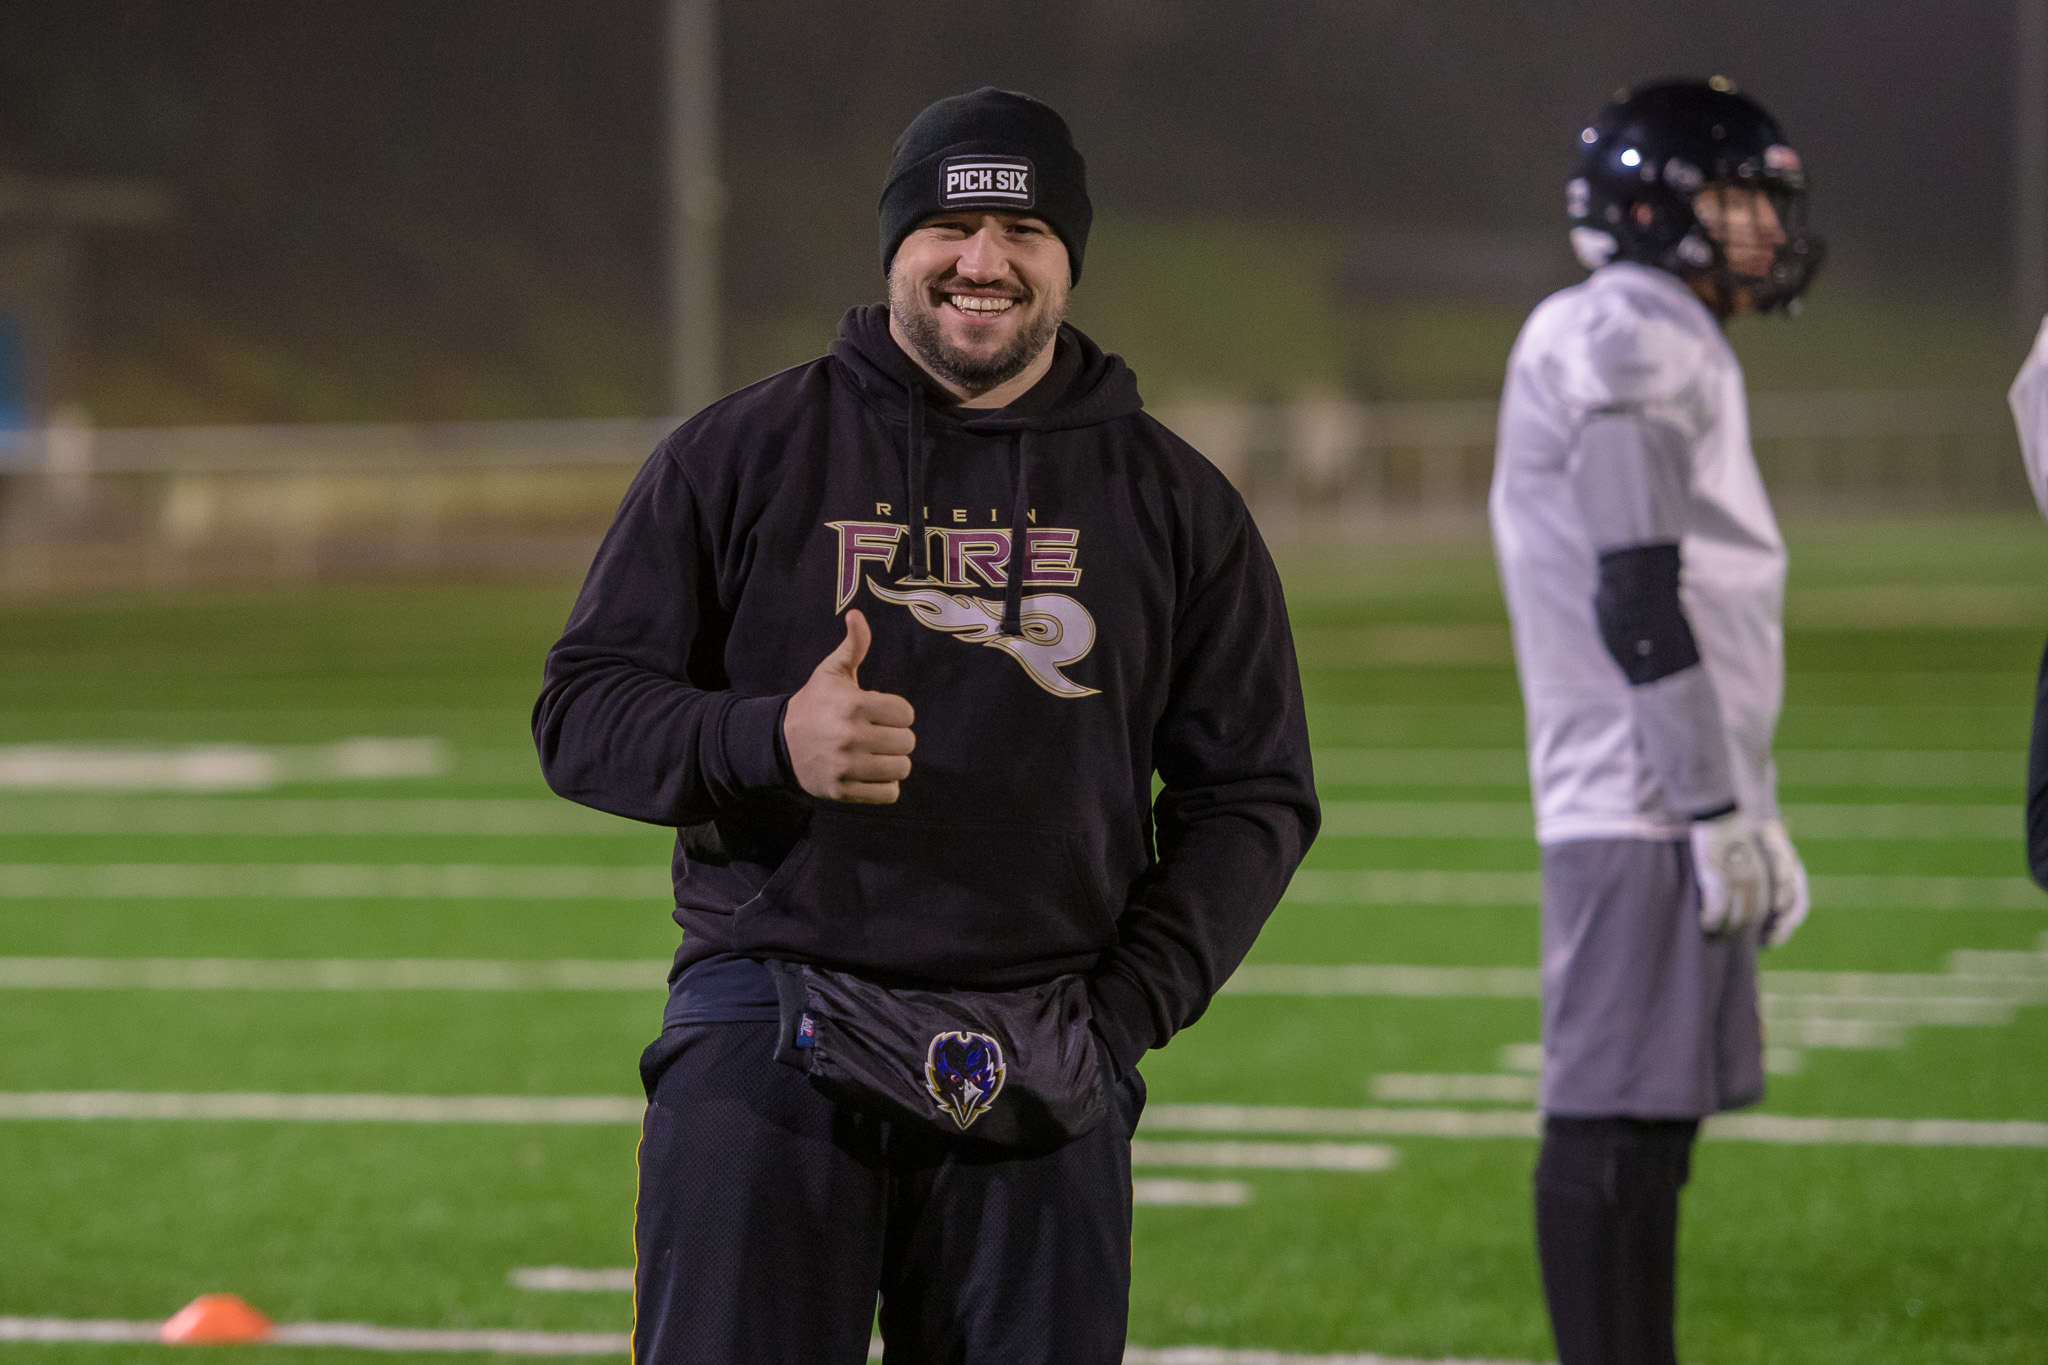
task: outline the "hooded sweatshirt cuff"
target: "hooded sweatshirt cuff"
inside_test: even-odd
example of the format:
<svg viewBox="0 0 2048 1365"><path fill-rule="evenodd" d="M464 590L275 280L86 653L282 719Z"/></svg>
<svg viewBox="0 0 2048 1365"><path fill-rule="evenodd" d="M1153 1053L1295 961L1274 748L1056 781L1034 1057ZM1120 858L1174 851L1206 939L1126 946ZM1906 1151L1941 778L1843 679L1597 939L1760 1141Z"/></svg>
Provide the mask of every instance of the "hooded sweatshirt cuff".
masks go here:
<svg viewBox="0 0 2048 1365"><path fill-rule="evenodd" d="M789 699L786 695L740 699L728 709L723 725L723 744L727 767L739 787L750 790L779 788L794 781L783 735L783 717Z"/></svg>
<svg viewBox="0 0 2048 1365"><path fill-rule="evenodd" d="M1119 1074L1128 1073L1153 1045L1154 1032L1149 1004L1138 987L1128 979L1106 974L1090 979L1088 988L1094 1027L1108 1050Z"/></svg>

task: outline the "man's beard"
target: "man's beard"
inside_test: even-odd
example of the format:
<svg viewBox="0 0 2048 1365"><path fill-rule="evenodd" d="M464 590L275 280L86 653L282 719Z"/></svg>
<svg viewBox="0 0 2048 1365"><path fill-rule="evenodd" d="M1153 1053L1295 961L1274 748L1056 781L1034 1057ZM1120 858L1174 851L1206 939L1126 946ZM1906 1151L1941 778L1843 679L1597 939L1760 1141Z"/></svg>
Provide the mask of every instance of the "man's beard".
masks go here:
<svg viewBox="0 0 2048 1365"><path fill-rule="evenodd" d="M984 358L963 351L948 340L926 290L892 275L890 279L890 313L920 361L934 374L974 396L988 392L1022 373L1050 342L1064 318L1064 300L1051 301L1032 318L1027 318L1008 344ZM1020 299L1013 307L1026 307Z"/></svg>

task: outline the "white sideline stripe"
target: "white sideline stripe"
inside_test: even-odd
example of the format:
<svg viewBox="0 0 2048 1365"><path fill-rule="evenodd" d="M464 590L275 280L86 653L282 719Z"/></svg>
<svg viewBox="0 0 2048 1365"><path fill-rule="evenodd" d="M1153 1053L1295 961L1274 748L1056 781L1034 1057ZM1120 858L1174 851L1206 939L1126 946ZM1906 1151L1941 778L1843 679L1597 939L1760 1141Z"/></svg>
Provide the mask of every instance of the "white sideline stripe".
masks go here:
<svg viewBox="0 0 2048 1365"><path fill-rule="evenodd" d="M2021 839L2025 829L2023 807L2007 804L1834 804L1788 804L1782 812L1794 839L1883 840ZM1327 801L1322 804L1321 838L1376 838L1528 839L1533 836L1534 818L1526 802L1434 801Z"/></svg>
<svg viewBox="0 0 2048 1365"><path fill-rule="evenodd" d="M627 1354L631 1346L623 1334L528 1331L476 1331L388 1328L357 1324L281 1324L265 1345L350 1347L376 1351L436 1351L548 1356ZM1153 1348L1130 1345L1123 1356L1123 1365L1525 1365L1520 1362L1465 1360L1424 1360L1368 1354L1317 1355L1197 1346ZM157 1342L160 1323L0 1316L0 1342ZM869 1360L881 1359L879 1340L868 1351Z"/></svg>
<svg viewBox="0 0 2048 1365"><path fill-rule="evenodd" d="M249 1121L543 1124L619 1124L639 1122L646 1106L641 1098L620 1096L427 1096L405 1095L59 1091L51 1092L0 1092L0 1120L245 1120ZM1539 1116L1533 1112L1493 1110L1355 1109L1157 1103L1147 1108L1140 1131L1303 1136L1496 1138L1538 1136ZM1732 1115L1709 1120L1710 1136L1767 1143L2048 1148L2048 1121L1918 1120ZM1252 1152L1289 1144L1174 1143L1150 1143L1142 1162L1134 1145L1134 1164L1257 1167ZM1336 1156L1333 1165L1318 1165L1319 1158L1287 1155L1279 1169L1383 1169L1341 1163L1372 1158Z"/></svg>
<svg viewBox="0 0 2048 1365"><path fill-rule="evenodd" d="M1133 1200L1136 1205L1157 1206L1235 1207L1249 1204L1252 1196L1250 1185L1237 1181L1198 1181L1169 1178L1139 1178L1133 1180Z"/></svg>
<svg viewBox="0 0 2048 1365"><path fill-rule="evenodd" d="M635 1271L631 1268L581 1268L561 1266L541 1267L515 1268L509 1272L508 1282L516 1288L533 1291L584 1292L633 1292Z"/></svg>
<svg viewBox="0 0 2048 1365"><path fill-rule="evenodd" d="M1147 1106L1139 1130L1308 1136L1513 1137L1532 1138L1540 1135L1540 1115L1530 1111L1413 1110L1162 1104ZM1704 1132L1710 1138L1771 1144L2048 1148L2048 1121L1907 1120L1738 1114L1709 1118Z"/></svg>
<svg viewBox="0 0 2048 1365"><path fill-rule="evenodd" d="M281 1324L265 1344L345 1348L389 1352L429 1351L440 1352L481 1352L515 1355L560 1356L629 1354L630 1342L626 1334L495 1330L457 1330L396 1328L344 1323Z"/></svg>
<svg viewBox="0 0 2048 1365"><path fill-rule="evenodd" d="M672 832L555 799L503 798L182 798L62 797L0 797L0 832L10 837L31 835L138 836L275 836L672 837Z"/></svg>
<svg viewBox="0 0 2048 1365"><path fill-rule="evenodd" d="M660 991L670 964L665 960L571 960L517 961L446 959L153 959L0 957L0 990L75 989L362 991L381 990L500 991Z"/></svg>
<svg viewBox="0 0 2048 1365"><path fill-rule="evenodd" d="M1780 780L1784 785L1924 789L2014 786L2022 780L2025 756L2018 750L1790 750L1779 750L1775 756ZM1526 786L1529 778L1526 752L1519 748L1376 748L1316 747L1311 754L1319 782L1334 786Z"/></svg>
<svg viewBox="0 0 2048 1365"><path fill-rule="evenodd" d="M1536 906L1540 897L1540 876L1532 872L1476 872L1429 870L1341 870L1313 869L1297 872L1283 900L1292 904L1394 906L1421 905L1480 906ZM2048 897L2028 879L2023 877L1819 875L1810 878L1814 904L1822 908L1961 910L2048 910Z"/></svg>
<svg viewBox="0 0 2048 1365"><path fill-rule="evenodd" d="M395 1328L346 1323L279 1324L263 1345L349 1348L388 1352L465 1352L544 1356L607 1355L626 1354L631 1347L625 1334L497 1330L458 1330ZM14 1317L0 1317L0 1342L158 1342L159 1322L147 1322Z"/></svg>
<svg viewBox="0 0 2048 1365"><path fill-rule="evenodd" d="M1133 1139L1130 1156L1132 1167L1199 1167L1362 1172L1378 1172L1391 1169L1399 1160L1395 1149L1379 1144L1169 1141Z"/></svg>
<svg viewBox="0 0 2048 1365"><path fill-rule="evenodd" d="M161 1323L155 1322L0 1316L0 1342L157 1342Z"/></svg>
<svg viewBox="0 0 2048 1365"><path fill-rule="evenodd" d="M635 1096L441 1096L374 1094L295 1094L224 1092L45 1091L0 1093L0 1120L238 1120L242 1121L533 1124L637 1124L645 1113L645 1099Z"/></svg>
<svg viewBox="0 0 2048 1365"><path fill-rule="evenodd" d="M0 864L0 899L365 899L668 900L673 894L668 868L658 866L507 865L503 864L129 864Z"/></svg>
<svg viewBox="0 0 2048 1365"><path fill-rule="evenodd" d="M203 744L178 747L38 744L0 746L0 790L172 790L205 791L261 790L283 783L441 776L449 767L448 747L441 739L363 737L322 745L259 746L246 744Z"/></svg>

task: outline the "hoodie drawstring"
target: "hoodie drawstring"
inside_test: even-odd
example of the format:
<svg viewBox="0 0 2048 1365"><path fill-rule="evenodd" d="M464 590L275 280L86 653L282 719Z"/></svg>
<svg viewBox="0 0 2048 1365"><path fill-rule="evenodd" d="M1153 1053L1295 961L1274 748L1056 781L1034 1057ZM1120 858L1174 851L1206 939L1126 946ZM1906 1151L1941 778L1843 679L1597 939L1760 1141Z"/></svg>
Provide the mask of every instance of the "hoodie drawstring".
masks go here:
<svg viewBox="0 0 2048 1365"><path fill-rule="evenodd" d="M910 527L910 579L917 581L929 580L930 574L927 533L924 508L925 441L924 436L925 401L921 384L912 383L908 387L908 430L906 448L906 477Z"/></svg>
<svg viewBox="0 0 2048 1365"><path fill-rule="evenodd" d="M1029 444L1032 435L1027 431L1017 431L1013 447L1013 513L1008 564L1005 579L1004 609L1000 633L1009 636L1021 636L1021 609L1024 581L1029 569L1027 550L1029 493L1028 482Z"/></svg>
<svg viewBox="0 0 2048 1365"><path fill-rule="evenodd" d="M1010 538L1010 553L1005 573L1004 606L1000 632L1014 638L1023 635L1021 621L1024 580L1028 572L1029 489L1028 478L1031 432L1015 431L1012 446L1013 517ZM924 505L925 460L925 396L920 385L909 385L905 459L910 545L908 581L932 581Z"/></svg>

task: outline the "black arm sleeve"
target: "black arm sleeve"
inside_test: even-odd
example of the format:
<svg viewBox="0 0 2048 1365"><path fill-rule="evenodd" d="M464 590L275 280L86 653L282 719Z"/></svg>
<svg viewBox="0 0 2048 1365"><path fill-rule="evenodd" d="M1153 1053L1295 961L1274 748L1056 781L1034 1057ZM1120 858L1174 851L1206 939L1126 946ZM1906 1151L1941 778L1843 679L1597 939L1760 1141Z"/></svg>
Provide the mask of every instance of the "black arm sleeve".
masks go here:
<svg viewBox="0 0 2048 1365"><path fill-rule="evenodd" d="M1287 886L1320 825L1297 663L1278 575L1248 516L1241 512L1224 552L1179 613L1173 640L1173 674L1168 704L1154 731L1155 764L1164 787L1153 806L1157 861L1132 887L1118 925L1119 943L1106 953L1090 985L1097 1025L1118 1064L1126 1068L1201 1016L1214 994L1241 962Z"/></svg>
<svg viewBox="0 0 2048 1365"><path fill-rule="evenodd" d="M1632 685L1649 683L1700 663L1700 654L1680 600L1680 549L1676 543L1638 545L1609 551L1599 556L1599 583L1593 605L1603 642Z"/></svg>
<svg viewBox="0 0 2048 1365"><path fill-rule="evenodd" d="M561 638L547 656L543 689L533 712L533 730L545 778L559 795L616 814L663 825L690 825L709 820L747 791L780 786L787 776L780 735L785 696L743 697L728 688L721 659L728 618L718 599L713 550L722 524L700 505L683 470L663 445L637 475L595 560Z"/></svg>
<svg viewBox="0 0 2048 1365"><path fill-rule="evenodd" d="M2038 683L2029 752L2026 801L2027 855L2030 872L2037 883L2048 890L2048 648L2044 652Z"/></svg>

